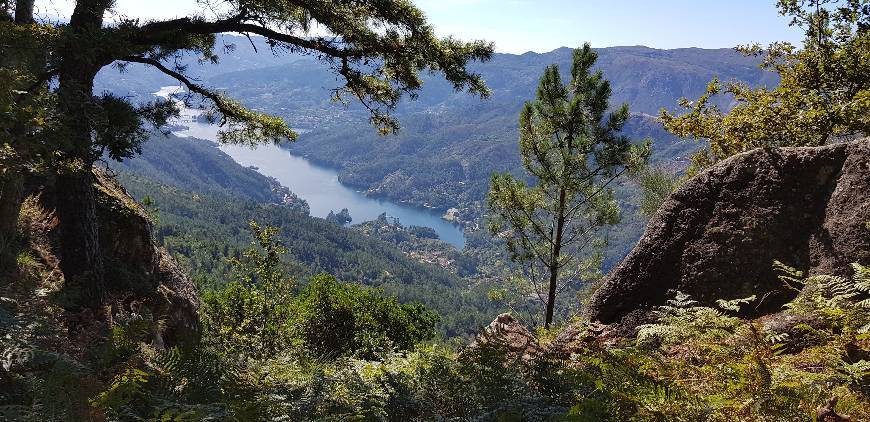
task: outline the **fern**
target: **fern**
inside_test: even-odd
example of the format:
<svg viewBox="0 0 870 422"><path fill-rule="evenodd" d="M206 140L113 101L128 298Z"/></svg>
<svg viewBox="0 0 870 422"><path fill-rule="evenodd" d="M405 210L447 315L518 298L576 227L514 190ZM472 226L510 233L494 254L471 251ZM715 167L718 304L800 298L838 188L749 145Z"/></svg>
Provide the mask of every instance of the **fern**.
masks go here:
<svg viewBox="0 0 870 422"><path fill-rule="evenodd" d="M839 372L846 383L853 385L859 388L870 388L870 362L863 360L857 361L859 362L849 363L843 362Z"/></svg>
<svg viewBox="0 0 870 422"><path fill-rule="evenodd" d="M678 291L673 299L668 300L667 304L658 308L655 313L658 317L658 322L639 326L636 341L637 345L643 347L655 347L659 345L665 346L678 343L690 337L722 338L731 334L739 325L739 319L727 315L718 309L701 306L696 306L697 302L691 299L689 295ZM719 306L726 310L739 311L740 305L753 301L754 297L726 301L719 301Z"/></svg>
<svg viewBox="0 0 870 422"><path fill-rule="evenodd" d="M778 260L774 260L773 263L774 271L778 273L778 278L788 289L800 292L801 288L804 284L804 273L791 266L786 265Z"/></svg>
<svg viewBox="0 0 870 422"><path fill-rule="evenodd" d="M140 369L131 367L124 370L114 378L109 387L104 391L98 394L90 403L94 406L110 409L115 409L126 408L128 404L144 395L145 391L145 385L148 381L148 374L144 371Z"/></svg>
<svg viewBox="0 0 870 422"><path fill-rule="evenodd" d="M756 300L756 294L746 298L741 298L730 300L726 300L720 299L716 301L717 304L721 309L734 312L736 313L739 312L742 306L750 303Z"/></svg>
<svg viewBox="0 0 870 422"><path fill-rule="evenodd" d="M785 306L793 312L808 315L815 314L826 315L831 319L838 321L857 333L861 334L870 332L870 268L856 263L852 264L853 274L851 279L837 276L823 275L814 276L806 279L804 292L794 301Z"/></svg>

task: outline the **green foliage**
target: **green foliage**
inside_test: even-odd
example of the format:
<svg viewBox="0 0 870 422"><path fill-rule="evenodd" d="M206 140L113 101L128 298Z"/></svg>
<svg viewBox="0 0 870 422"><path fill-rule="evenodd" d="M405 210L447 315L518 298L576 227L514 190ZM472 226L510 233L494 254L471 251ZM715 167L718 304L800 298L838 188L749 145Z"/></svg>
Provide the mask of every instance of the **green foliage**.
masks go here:
<svg viewBox="0 0 870 422"><path fill-rule="evenodd" d="M715 309L696 305L688 296L679 293L668 305L660 308L657 322L640 326L635 344L639 349L625 348L629 354L643 353L649 361L645 370L662 380L673 380L689 401L678 400L679 408L657 405L645 408L669 420L693 420L686 415L706 414L716 420L811 420L819 406L833 396L840 398L838 412L859 419L868 417L866 408L868 377L866 360L862 360L870 345L860 330L870 317L870 311L862 306L862 300L867 297L864 287L865 268L856 265L853 280L827 276L806 277L792 268L776 263L788 285L802 292L783 312L755 321L742 320ZM752 300L748 298L735 301L720 301L719 307L732 313Z"/></svg>
<svg viewBox="0 0 870 422"><path fill-rule="evenodd" d="M294 312L291 303L294 284L285 273L282 258L288 250L274 238L278 230L273 227L262 228L256 221L249 221L249 228L254 239L250 248L243 252L240 258L233 257L229 258L235 280L220 290L207 292L203 298L203 324L209 339L229 354L260 357L273 355L292 344L289 329L290 319Z"/></svg>
<svg viewBox="0 0 870 422"><path fill-rule="evenodd" d="M779 86L754 88L743 82L734 81L723 84L716 78L710 83L705 94L691 102L683 98L679 103L688 113L677 116L663 109L660 114L667 130L676 135L709 141L708 147L694 157L694 172L730 156L756 147L789 146L813 146L870 133L870 122L867 111L870 107L870 85L866 76L870 69L870 4L865 0L778 0L777 5L781 14L792 18L791 25L800 27L807 34L802 48L783 42L773 43L766 48L756 45L738 47L744 54L764 56L760 67L776 74L780 79ZM710 102L713 97L721 94L733 97L737 105L726 113Z"/></svg>
<svg viewBox="0 0 870 422"><path fill-rule="evenodd" d="M645 166L632 174L631 179L637 184L640 192L638 204L640 215L650 219L670 195L679 187L683 180L677 173L669 169L659 166Z"/></svg>
<svg viewBox="0 0 870 422"><path fill-rule="evenodd" d="M302 281L323 272L331 274L341 281L383 288L385 293L397 296L402 303L419 302L441 315L439 330L449 337L469 335L491 320L499 312L486 297L485 286L473 285L437 265L418 262L393 244L378 240L378 236L368 236L356 230L339 227L322 219L310 217L292 208L282 206L261 204L211 193L196 193L165 186L142 178L122 173L119 178L135 198L141 198L148 194L160 208L160 221L155 228L157 243L167 248L203 291L217 290L234 277L228 258L240 258L250 242L248 221L255 220L264 225L278 228L280 238L289 250L282 261L288 276ZM442 243L436 251L447 250Z"/></svg>
<svg viewBox="0 0 870 422"><path fill-rule="evenodd" d="M442 345L415 344L434 335L434 316L416 305L403 305L377 291L319 275L289 302L280 330L272 331L277 346L269 354L262 339L263 294L257 286L269 280L285 283L278 257L283 251L269 229L255 226L252 249L239 257L237 278L217 295L227 330L206 329L205 341L182 348L161 348L154 334L161 327L147 307L117 310L104 332L99 324L70 338L58 309L42 291L45 269L36 254L21 261L35 273L27 280L0 288L0 416L16 420L329 420L508 420L697 421L812 420L817 407L837 396L837 411L859 421L868 418L870 368L864 356L870 351L870 337L858 331L868 322L866 266L855 266L853 279L806 277L781 265L788 280L804 291L784 312L751 322L729 315L751 300L720 301L721 310L700 306L682 293L658 311L656 323L640 327L637 338L598 337L608 343L584 340L601 334L596 324L574 321L575 339L565 350L549 336L539 338L540 348L524 353L488 339L455 351ZM202 320L214 328L215 301L205 299Z"/></svg>
<svg viewBox="0 0 870 422"><path fill-rule="evenodd" d="M294 325L303 346L317 356L332 358L351 355L367 359L395 350L410 350L419 342L433 338L438 317L420 304L399 304L395 298L385 297L379 292L356 285L339 283L334 277L323 274L314 278L299 295L294 308Z"/></svg>
<svg viewBox="0 0 870 422"><path fill-rule="evenodd" d="M867 334L870 330L870 268L854 263L852 265L853 275L851 279L843 277L824 275L814 276L802 281L802 293L793 301L786 306L795 312L817 314L828 319L831 324L835 324L845 331L860 334Z"/></svg>
<svg viewBox="0 0 870 422"><path fill-rule="evenodd" d="M730 316L717 309L700 306L686 294L677 291L675 298L668 300L668 304L659 308L656 312L658 319L657 323L639 325L636 341L640 347L651 346L657 347L678 344L689 338L703 336L713 341L722 339L734 334L742 321L738 318ZM755 300L753 296L748 298L725 301L719 301L718 306L725 311L738 312L741 304L745 304Z"/></svg>
<svg viewBox="0 0 870 422"><path fill-rule="evenodd" d="M352 221L352 217L351 217L347 208L343 208L340 212L336 213L331 210L325 219L328 221L338 225L344 225Z"/></svg>
<svg viewBox="0 0 870 422"><path fill-rule="evenodd" d="M497 174L492 177L488 203L492 212L489 222L490 232L504 238L512 260L519 265L546 309L545 326L551 326L557 292L586 280L600 263L600 228L618 223L619 209L609 184L625 172L645 161L649 154L649 145L632 145L627 137L620 134L629 116L628 105L623 105L608 115L611 87L600 71L591 72L598 55L587 44L574 51L570 82L566 85L562 81L558 66L548 66L540 81L535 101L526 103L519 117L520 136L519 147L522 164L527 176L536 183L529 187L524 180L508 173Z"/></svg>
<svg viewBox="0 0 870 422"><path fill-rule="evenodd" d="M226 354L261 359L273 356L284 350L298 346L319 358L333 359L351 355L363 358L369 358L396 350L410 350L419 342L434 338L438 317L420 304L399 304L395 298L385 296L380 292L357 285L340 283L334 277L323 274L314 277L298 296L294 296L294 284L285 273L281 258L288 250L274 238L278 231L273 227L262 227L252 220L249 224L254 239L250 248L243 253L241 258L230 258L236 280L218 290L207 292L203 298L203 322L207 341Z"/></svg>
<svg viewBox="0 0 870 422"><path fill-rule="evenodd" d="M4 40L0 45L0 165L0 177L7 177L7 172L18 172L35 169L45 165L43 154L50 148L52 140L46 137L46 127L56 121L56 116L51 110L56 104L56 97L41 86L40 64L46 60L46 49L57 40L59 31L52 26L35 24L19 25L12 22L0 20L0 39Z"/></svg>

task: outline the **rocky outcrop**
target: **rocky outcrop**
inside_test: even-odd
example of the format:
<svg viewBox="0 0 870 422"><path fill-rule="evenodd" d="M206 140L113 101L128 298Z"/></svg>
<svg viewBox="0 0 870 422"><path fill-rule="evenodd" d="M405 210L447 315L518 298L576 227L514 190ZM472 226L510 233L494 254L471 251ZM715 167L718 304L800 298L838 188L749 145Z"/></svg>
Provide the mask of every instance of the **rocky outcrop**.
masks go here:
<svg viewBox="0 0 870 422"><path fill-rule="evenodd" d="M105 268L105 279L108 301L116 317L126 313L149 314L159 328L155 335L155 342L167 345L174 345L197 337L199 328L198 313L199 302L195 286L165 249L159 248L152 239L152 225L144 209L119 184L102 172L96 171L95 193L102 251ZM50 179L29 180L28 193L39 199L41 209L54 210L54 187ZM45 236L48 243L57 244L56 219L46 230Z"/></svg>
<svg viewBox="0 0 870 422"><path fill-rule="evenodd" d="M729 158L688 181L669 198L651 220L641 240L621 264L608 275L589 303L587 317L606 323L618 321L631 312L661 305L678 290L687 293L703 304L711 304L717 299L731 299L756 295L759 299L746 308L747 316L767 314L778 309L797 293L783 286L772 266L774 259L812 274L848 275L850 262L870 263L870 232L865 225L870 219L870 138L853 142L808 148L757 149Z"/></svg>
<svg viewBox="0 0 870 422"><path fill-rule="evenodd" d="M162 340L169 344L175 344L197 335L199 324L197 311L199 304L195 286L165 249L157 247L152 237L152 225L144 209L126 193L123 187L103 173L97 171L97 211L100 222L101 245L103 249L106 266L106 280L113 283L109 284L110 293L119 296L129 295L130 299L143 299L143 303L151 310L155 319L163 323Z"/></svg>
<svg viewBox="0 0 870 422"><path fill-rule="evenodd" d="M618 324L606 325L594 322L582 321L576 321L565 326L552 338L543 341L518 320L508 313L503 313L495 318L488 326L481 330L469 346L463 353L472 353L476 350L488 347L501 353L513 360L520 360L524 362L532 362L543 359L567 359L573 354L590 347L603 348L613 346L629 336L621 332L622 326Z"/></svg>

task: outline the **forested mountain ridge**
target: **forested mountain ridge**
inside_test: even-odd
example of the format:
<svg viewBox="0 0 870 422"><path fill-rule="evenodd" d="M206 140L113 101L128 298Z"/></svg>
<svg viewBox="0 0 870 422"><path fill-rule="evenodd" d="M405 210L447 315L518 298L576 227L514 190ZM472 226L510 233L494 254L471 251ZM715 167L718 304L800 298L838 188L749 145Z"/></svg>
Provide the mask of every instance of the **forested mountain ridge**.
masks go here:
<svg viewBox="0 0 870 422"><path fill-rule="evenodd" d="M489 99L481 100L455 92L449 83L423 74L423 88L416 100L402 102L395 113L403 128L397 136L380 137L375 131L358 130L366 124L367 112L359 105L345 106L329 101L327 93L339 85L339 80L312 60L305 58L277 64L268 57L251 55L252 47L245 38L223 35L222 42L236 48L218 55L231 65L215 67L191 63L189 68L207 84L233 95L252 108L282 116L291 126L309 130L287 148L317 162L339 168L342 182L392 199L439 208L468 207L482 199L492 172L516 170L516 115L523 102L533 94L538 74L545 65L556 62L566 71L571 55L571 48L560 48L547 53L496 54L490 62L472 64L471 69L482 74L493 94ZM745 57L732 49L706 49L692 48L665 50L634 46L596 49L600 56L597 68L603 71L613 86L612 106L628 102L634 115L625 132L635 138L651 137L655 142L656 157L666 160L686 158L696 147L667 134L653 116L662 108L674 109L680 97L694 98L703 93L711 78L744 81L752 85L776 84L776 76L757 67L758 59ZM130 65L126 74L105 68L98 79L98 87L121 94L126 93L146 98L162 85L175 84L166 77ZM730 101L724 96L716 101L727 110ZM268 48L256 37L253 42L261 49Z"/></svg>
<svg viewBox="0 0 870 422"><path fill-rule="evenodd" d="M151 133L148 141L142 147L142 154L136 158L119 161L106 161L110 168L144 177L164 185L174 186L191 192L234 197L240 199L263 203L281 203L307 214L308 206L304 199L299 198L275 180L264 176L253 169L244 167L238 164L229 156L218 150L218 145L211 141L192 138L182 138L170 133Z"/></svg>

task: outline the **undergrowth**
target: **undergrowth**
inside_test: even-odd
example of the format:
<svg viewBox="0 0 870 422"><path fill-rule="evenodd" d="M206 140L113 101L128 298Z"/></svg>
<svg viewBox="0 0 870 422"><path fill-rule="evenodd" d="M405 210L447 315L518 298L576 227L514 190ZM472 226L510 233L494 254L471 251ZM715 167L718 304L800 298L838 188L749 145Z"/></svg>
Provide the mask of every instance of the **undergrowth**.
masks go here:
<svg viewBox="0 0 870 422"><path fill-rule="evenodd" d="M376 291L341 285L325 275L299 291L275 266L282 249L272 241L269 229L254 230L257 240L237 264L240 280L207 299L201 315L206 325L202 341L181 348L163 347L152 334L162 328L146 306L72 333L67 330L70 317L51 299L59 284L48 245L34 239L17 255L18 277L0 286L0 420L242 420L377 420L396 421L417 420L730 421L813 421L830 398L836 398L836 413L858 421L870 419L870 268L855 264L850 278L823 276L809 277L778 263L783 282L801 293L779 313L753 320L740 318L737 311L754 298L719 302L716 307L702 306L681 292L655 313L656 322L638 327L636 336L600 342L592 332L581 333L566 349L553 346L560 333L548 333L541 350L528 357L492 342L457 348L431 342L435 317L422 308L402 305ZM32 222L51 217L35 211Z"/></svg>

